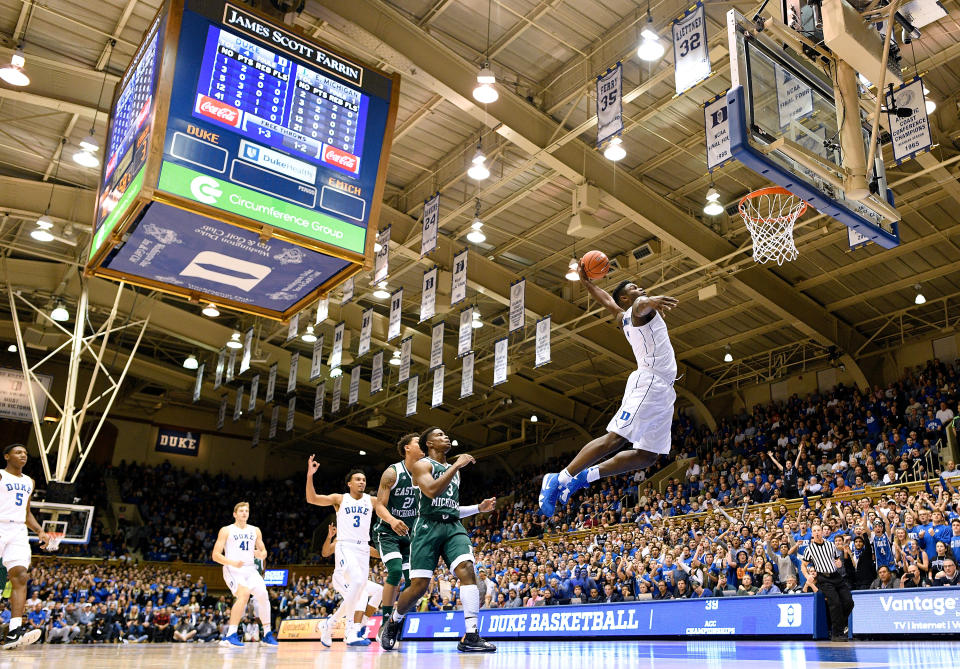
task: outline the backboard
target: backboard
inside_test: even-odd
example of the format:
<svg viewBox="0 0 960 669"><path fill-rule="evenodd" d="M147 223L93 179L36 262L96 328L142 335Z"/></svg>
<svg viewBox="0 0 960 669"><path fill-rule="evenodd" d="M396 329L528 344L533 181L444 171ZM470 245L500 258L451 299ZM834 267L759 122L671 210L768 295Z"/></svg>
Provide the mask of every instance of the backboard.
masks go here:
<svg viewBox="0 0 960 669"><path fill-rule="evenodd" d="M735 10L729 10L727 20L731 59L731 87L727 95L727 109L732 155L755 172L802 198L816 210L841 222L870 241L889 249L899 244L898 222L900 217L893 205L893 194L887 187L883 163L878 149L870 192L859 199L848 197L844 190L845 167L842 160L844 135L843 105L839 111L835 99L843 94L835 82L830 58L820 51L805 47L803 38L776 21L767 18L764 30ZM856 99L847 106L854 105L864 144L864 155L868 154L870 129Z"/></svg>
<svg viewBox="0 0 960 669"><path fill-rule="evenodd" d="M60 544L87 544L90 540L95 507L83 505L50 503L31 501L30 509L36 519L45 529L53 528L65 532ZM38 540L37 536L32 530L28 530L30 542L34 542Z"/></svg>

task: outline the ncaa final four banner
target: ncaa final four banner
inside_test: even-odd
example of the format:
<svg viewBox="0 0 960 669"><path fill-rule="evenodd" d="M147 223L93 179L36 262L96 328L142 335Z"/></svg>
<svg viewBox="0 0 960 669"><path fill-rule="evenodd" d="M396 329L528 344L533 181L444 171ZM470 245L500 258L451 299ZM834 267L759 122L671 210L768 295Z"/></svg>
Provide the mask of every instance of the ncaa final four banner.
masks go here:
<svg viewBox="0 0 960 669"><path fill-rule="evenodd" d="M712 71L708 51L707 30L703 3L699 3L673 22L672 30L675 64L675 94L680 95L708 77Z"/></svg>
<svg viewBox="0 0 960 669"><path fill-rule="evenodd" d="M508 332L512 332L523 329L525 322L525 279L521 279L511 284L510 289L509 318Z"/></svg>
<svg viewBox="0 0 960 669"><path fill-rule="evenodd" d="M726 90L715 97L708 100L704 106L705 128L706 160L708 171L712 171L733 159L730 147L729 123L727 113Z"/></svg>
<svg viewBox="0 0 960 669"><path fill-rule="evenodd" d="M605 74L597 77L596 89L597 111L597 146L601 146L609 139L620 134L624 127L622 113L622 63L618 62L614 67L607 70Z"/></svg>
<svg viewBox="0 0 960 669"><path fill-rule="evenodd" d="M439 202L440 196L437 192L433 197L425 202L423 210L423 221L420 256L422 257L433 251L437 245L437 240L439 216Z"/></svg>

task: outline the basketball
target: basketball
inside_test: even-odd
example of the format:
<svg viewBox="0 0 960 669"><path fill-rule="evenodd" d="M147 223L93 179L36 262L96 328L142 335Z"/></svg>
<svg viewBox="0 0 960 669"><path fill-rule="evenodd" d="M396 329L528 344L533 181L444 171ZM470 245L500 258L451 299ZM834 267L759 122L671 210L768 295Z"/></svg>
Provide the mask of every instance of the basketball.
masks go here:
<svg viewBox="0 0 960 669"><path fill-rule="evenodd" d="M581 260L583 267L588 278L592 280L602 279L608 274L610 267L610 263L608 257L602 252L598 250L593 250L586 253Z"/></svg>

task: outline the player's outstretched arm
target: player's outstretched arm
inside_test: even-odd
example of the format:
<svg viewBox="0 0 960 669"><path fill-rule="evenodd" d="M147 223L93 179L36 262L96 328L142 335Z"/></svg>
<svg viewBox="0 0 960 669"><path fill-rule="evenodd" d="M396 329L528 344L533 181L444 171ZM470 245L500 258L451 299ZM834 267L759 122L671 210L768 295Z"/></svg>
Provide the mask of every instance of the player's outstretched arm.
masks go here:
<svg viewBox="0 0 960 669"><path fill-rule="evenodd" d="M222 565L239 568L243 566L242 562L238 560L231 560L227 559L224 553L225 544L229 535L227 527L222 527L218 534L217 540L212 551L211 558L213 561Z"/></svg>
<svg viewBox="0 0 960 669"><path fill-rule="evenodd" d="M319 467L319 463L315 459L312 454L308 459L306 483L306 502L319 506L332 506L339 507L342 500L342 495L338 494L324 495L316 493L313 481L313 477Z"/></svg>
<svg viewBox="0 0 960 669"><path fill-rule="evenodd" d="M403 521L396 518L390 513L386 505L381 502L379 496L373 500L374 510L378 517L391 526L394 532L404 537L409 532L409 528Z"/></svg>
<svg viewBox="0 0 960 669"><path fill-rule="evenodd" d="M475 505L459 506L459 514L460 518L464 518L472 516L478 513L488 513L494 509L496 504L496 497L483 500L479 505Z"/></svg>
<svg viewBox="0 0 960 669"><path fill-rule="evenodd" d="M604 307L615 316L619 317L623 311L608 292L599 287L590 280L581 261L578 268L580 279L590 296Z"/></svg>
<svg viewBox="0 0 960 669"><path fill-rule="evenodd" d="M468 454L461 454L442 475L435 480L432 475L432 468L429 462L422 460L415 463L410 472L412 477L420 492L430 498L434 498L450 485L456 472L466 466L475 462L474 458Z"/></svg>

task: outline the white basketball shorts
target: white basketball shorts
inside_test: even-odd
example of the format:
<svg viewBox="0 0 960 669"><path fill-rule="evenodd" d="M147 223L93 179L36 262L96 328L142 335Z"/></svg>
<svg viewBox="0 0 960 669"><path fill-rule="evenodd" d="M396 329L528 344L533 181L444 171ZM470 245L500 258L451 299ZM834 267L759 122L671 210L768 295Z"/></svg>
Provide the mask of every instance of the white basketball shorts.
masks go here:
<svg viewBox="0 0 960 669"><path fill-rule="evenodd" d="M369 572L370 550L369 544L351 544L338 541L335 546L335 569L332 580L335 589L343 595L346 591L346 585L367 583Z"/></svg>
<svg viewBox="0 0 960 669"><path fill-rule="evenodd" d="M7 571L18 566L29 568L31 560L31 550L29 542L27 528L24 523L8 522L0 522L0 560Z"/></svg>
<svg viewBox="0 0 960 669"><path fill-rule="evenodd" d="M237 592L240 587L246 587L250 593L259 588L266 588L263 578L255 566L250 565L238 568L227 566L223 566L223 574L224 580L232 594L236 596Z"/></svg>
<svg viewBox="0 0 960 669"><path fill-rule="evenodd" d="M634 370L628 379L621 406L607 426L607 431L616 433L631 442L634 449L640 449L659 454L668 454L671 449L671 431L676 393L673 386L658 375L642 370Z"/></svg>

